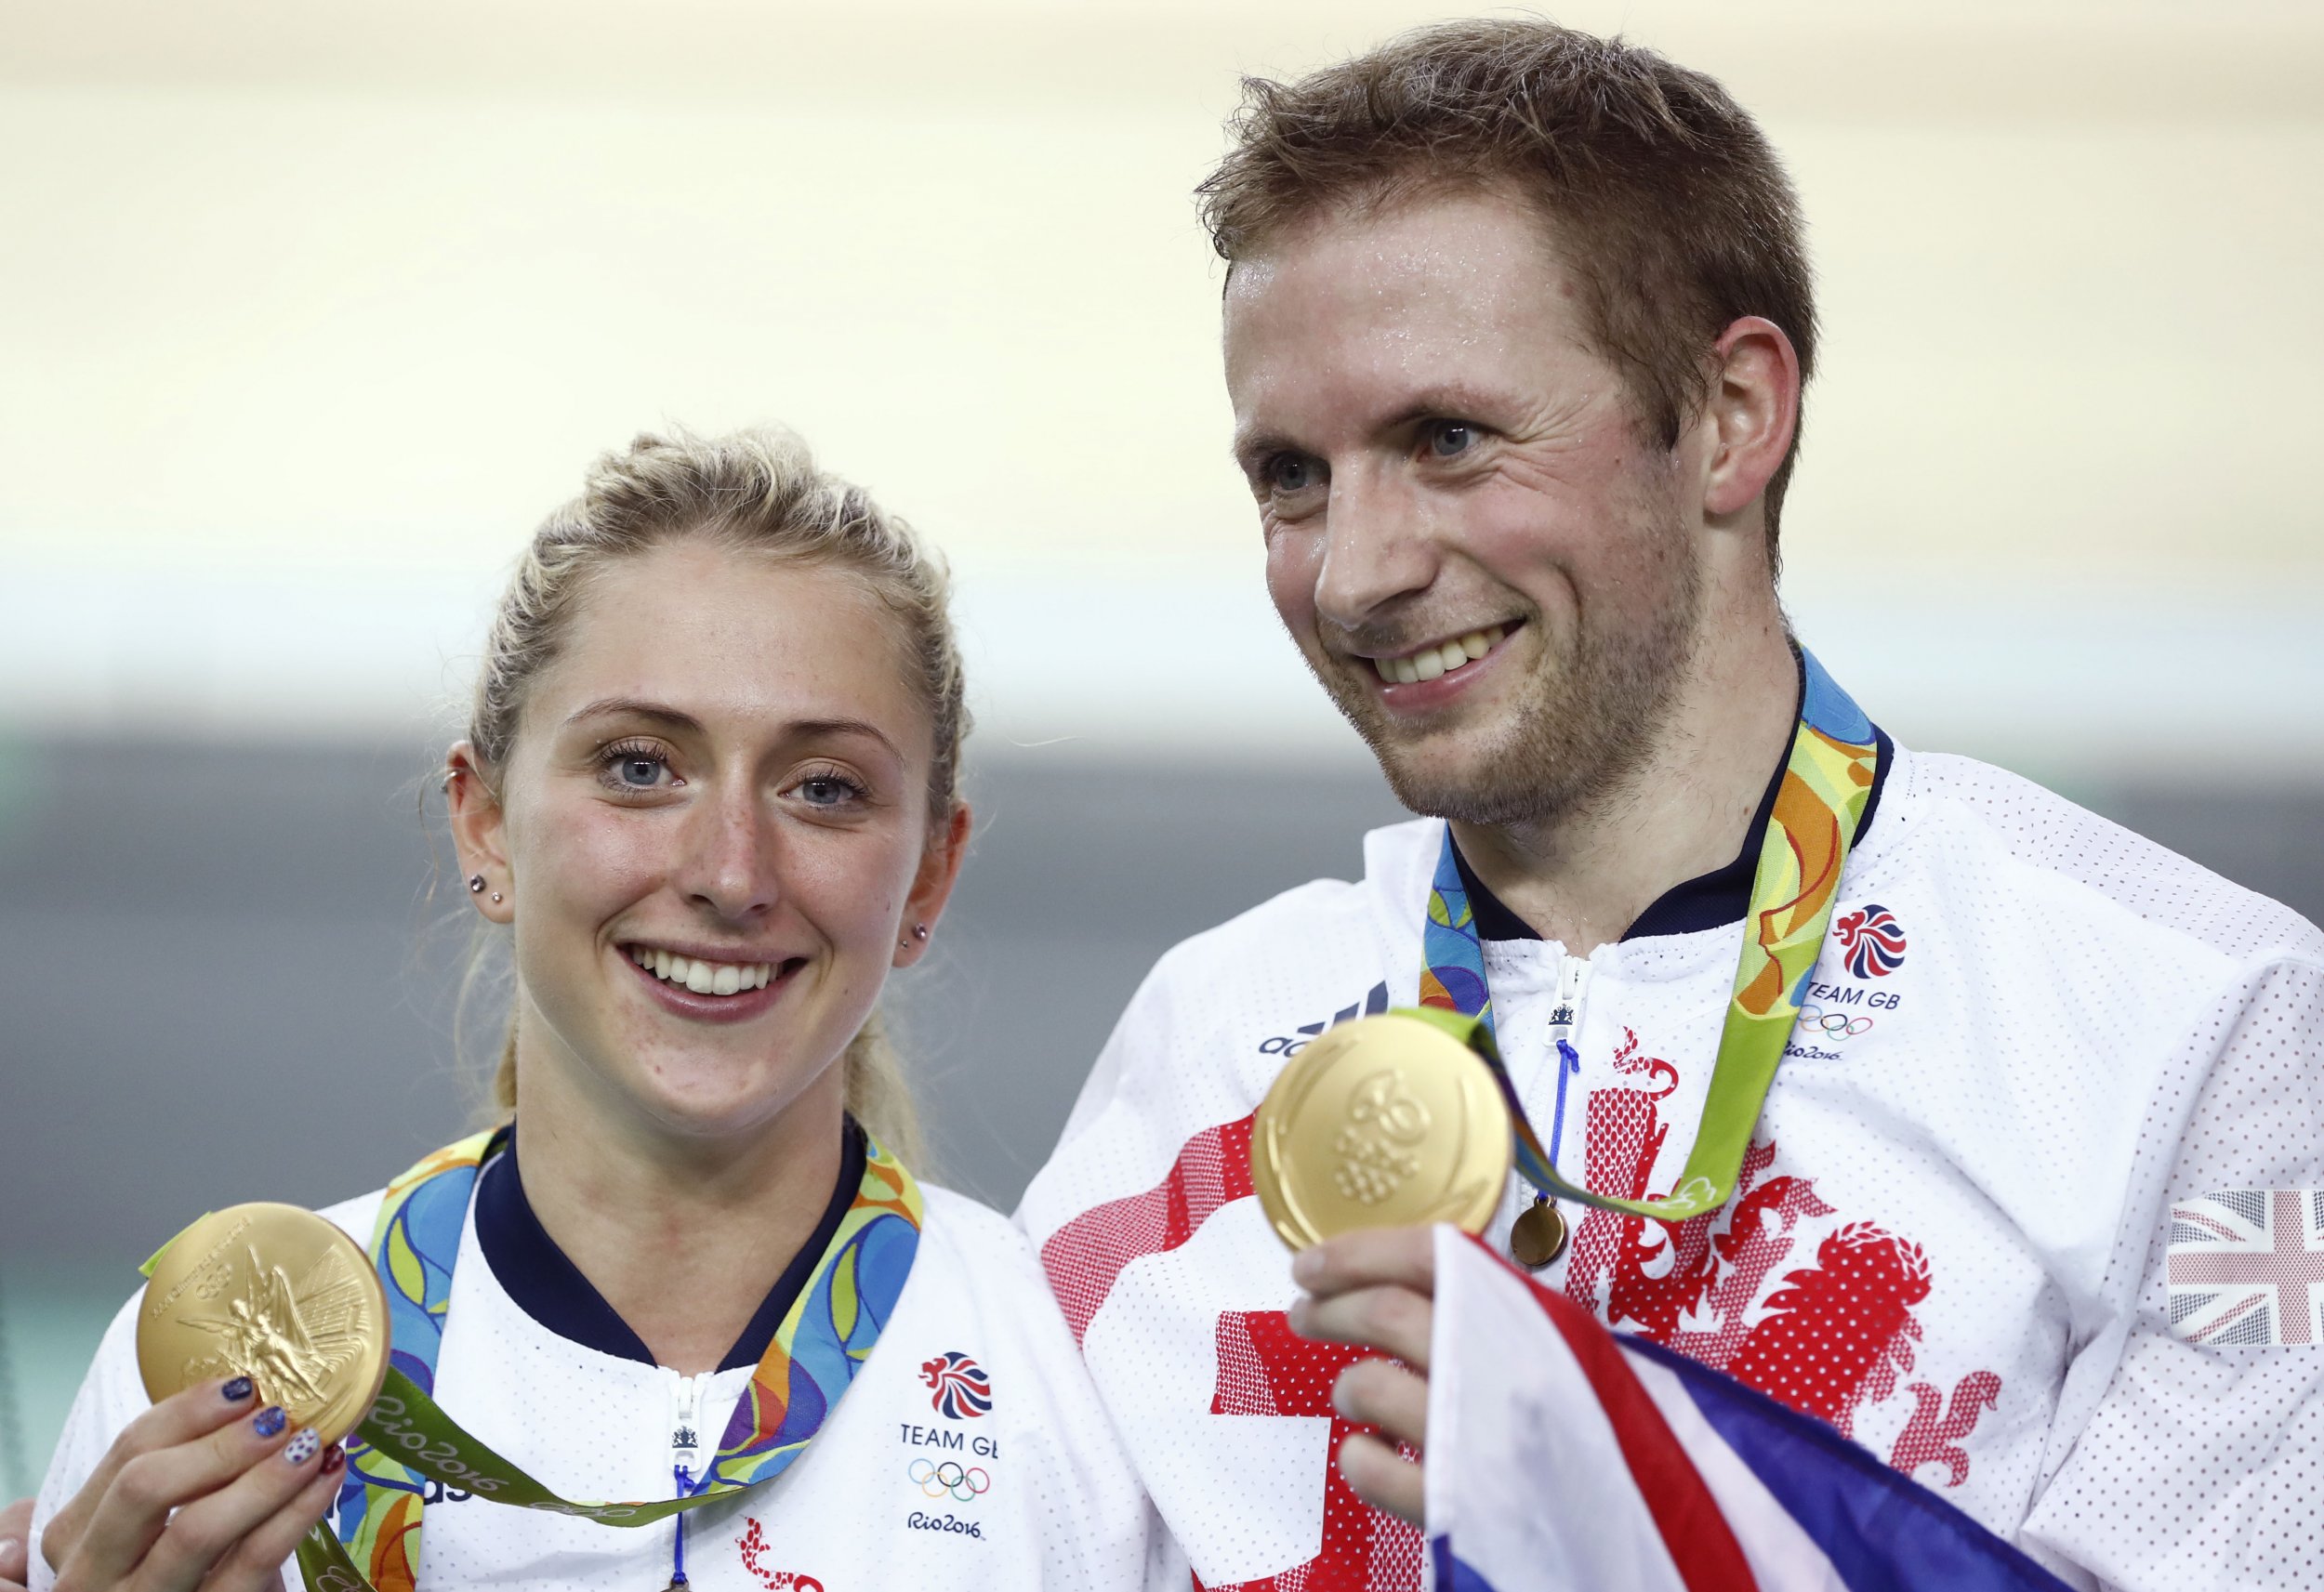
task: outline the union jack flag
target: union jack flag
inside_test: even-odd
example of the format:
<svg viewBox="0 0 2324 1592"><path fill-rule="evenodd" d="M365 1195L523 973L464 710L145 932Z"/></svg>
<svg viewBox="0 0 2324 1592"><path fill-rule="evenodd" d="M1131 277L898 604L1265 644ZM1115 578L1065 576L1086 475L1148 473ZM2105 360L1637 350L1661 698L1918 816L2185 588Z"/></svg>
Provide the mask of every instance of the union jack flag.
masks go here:
<svg viewBox="0 0 2324 1592"><path fill-rule="evenodd" d="M2324 1190L2231 1190L2212 1192L2172 1208L2167 1259L2171 1327L2185 1341L2212 1345L2307 1345L2318 1342L2317 1293L2324 1281Z"/></svg>

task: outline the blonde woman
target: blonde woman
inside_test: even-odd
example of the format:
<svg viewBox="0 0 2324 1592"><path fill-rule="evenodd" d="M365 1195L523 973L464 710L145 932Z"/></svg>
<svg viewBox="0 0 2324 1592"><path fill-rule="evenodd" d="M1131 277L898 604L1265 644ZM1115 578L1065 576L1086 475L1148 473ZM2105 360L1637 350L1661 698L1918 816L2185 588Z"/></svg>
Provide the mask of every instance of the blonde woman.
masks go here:
<svg viewBox="0 0 2324 1592"><path fill-rule="evenodd" d="M470 725L444 768L453 838L476 912L511 941L515 999L497 1087L511 1121L326 1214L368 1248L390 1228L424 1259L420 1284L389 1279L397 1364L459 1426L561 1501L706 1499L680 1515L627 1527L503 1503L409 1471L361 1442L325 1450L243 1380L202 1385L149 1408L134 1362L134 1299L102 1342L38 1502L33 1585L83 1589L269 1586L318 1519L351 1569L378 1587L871 1588L1120 1587L1181 1585L1030 1252L1002 1217L911 1178L915 1124L875 1011L886 973L924 954L950 894L971 823L956 783L967 719L942 567L906 529L778 432L704 441L648 438L604 460L535 536L492 625Z"/></svg>

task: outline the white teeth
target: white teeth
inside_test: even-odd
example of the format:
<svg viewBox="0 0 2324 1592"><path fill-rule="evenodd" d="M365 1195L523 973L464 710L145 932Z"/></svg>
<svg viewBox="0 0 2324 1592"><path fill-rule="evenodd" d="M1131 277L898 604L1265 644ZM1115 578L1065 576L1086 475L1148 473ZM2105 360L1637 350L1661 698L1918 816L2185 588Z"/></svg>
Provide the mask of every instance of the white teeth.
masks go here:
<svg viewBox="0 0 2324 1592"><path fill-rule="evenodd" d="M774 968L772 964L727 964L674 954L666 950L633 947L630 954L633 960L661 980L685 987L693 993L724 996L769 986Z"/></svg>
<svg viewBox="0 0 2324 1592"><path fill-rule="evenodd" d="M1407 684L1434 679L1484 657L1505 638L1506 626L1497 625L1397 658L1373 658L1376 672L1384 682Z"/></svg>

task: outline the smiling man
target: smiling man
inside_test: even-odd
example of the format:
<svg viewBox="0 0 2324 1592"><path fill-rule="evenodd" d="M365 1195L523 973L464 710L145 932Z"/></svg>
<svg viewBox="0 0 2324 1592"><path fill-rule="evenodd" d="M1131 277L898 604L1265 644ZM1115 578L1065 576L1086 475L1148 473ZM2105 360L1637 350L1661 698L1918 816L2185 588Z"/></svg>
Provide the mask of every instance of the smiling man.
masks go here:
<svg viewBox="0 0 2324 1592"><path fill-rule="evenodd" d="M1201 1587L1419 1587L1419 1461L1354 1429L1368 1423L1424 1453L1432 1275L1426 1232L1355 1234L1301 1256L1299 1289L1251 1191L1251 1113L1287 1056L1339 1020L1419 1003L1489 1020L1541 1151L1506 1192L1486 1241L1615 1329L1654 1339L1813 1416L2084 1585L2315 1584L2310 1500L2324 1466L2315 1288L2172 1286L2174 1243L2279 1254L2324 1247L2324 1201L2264 1192L2324 1189L2324 936L2293 914L1999 770L1895 746L1794 641L1776 597L1778 528L1816 331L1794 195L1764 137L1714 82L1643 51L1536 21L1433 27L1291 85L1255 81L1203 201L1227 274L1223 345L1237 458L1258 504L1272 599L1312 668L1420 820L1367 837L1363 880L1297 888L1171 952L1134 999L1021 1212L1111 1408ZM1525 1366L1464 1367L1527 1400Z"/></svg>

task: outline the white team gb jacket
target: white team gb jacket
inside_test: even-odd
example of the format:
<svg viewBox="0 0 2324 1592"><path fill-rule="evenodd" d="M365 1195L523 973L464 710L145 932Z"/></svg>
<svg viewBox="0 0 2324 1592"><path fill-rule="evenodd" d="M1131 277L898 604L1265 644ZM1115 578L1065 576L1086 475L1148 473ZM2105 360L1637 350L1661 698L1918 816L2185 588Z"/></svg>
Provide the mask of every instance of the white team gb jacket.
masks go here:
<svg viewBox="0 0 2324 1592"><path fill-rule="evenodd" d="M1164 1565L1165 1545L1021 1234L997 1214L963 1197L924 1184L925 1219L913 1267L891 1321L807 1453L772 1482L686 1513L685 1572L701 1592L892 1592L896 1589L1184 1588L1183 1564ZM652 1499L672 1495L673 1441L684 1430L707 1457L751 1375L746 1365L690 1380L646 1362L602 1352L553 1331L515 1301L479 1245L473 1204L464 1232L436 1383L438 1401L470 1432L567 1499ZM674 1522L627 1530L434 1491L424 1510L420 1588L660 1588L671 1580ZM135 1297L111 1325L71 1414L36 1506L33 1588L54 1581L37 1548L40 1532L95 1467L117 1432L148 1405L135 1360ZM965 1354L988 1376L991 1410L947 1416L921 1368L944 1354ZM379 1197L375 1192L324 1213L367 1244Z"/></svg>
<svg viewBox="0 0 2324 1592"><path fill-rule="evenodd" d="M2281 1289L2246 1308L2305 1310L2308 1348L2175 1337L2167 1259L2172 1204L2225 1191L2324 1189L2324 936L2299 917L2018 778L1963 758L1895 751L1848 870L1804 1010L1765 1105L1736 1195L1721 1212L1673 1225L1569 1208L1573 1242L1540 1276L1621 1331L1648 1335L1823 1419L2080 1585L2163 1589L2324 1585L2317 1499L2324 1494L2324 1288ZM1348 1354L1287 1334L1288 1258L1249 1192L1249 1116L1286 1057L1330 1023L1416 999L1423 915L1444 826L1422 820L1371 834L1362 882L1305 885L1173 950L1132 1001L1020 1215L1146 1486L1205 1588L1323 1592L1423 1585L1419 1534L1361 1506L1329 1468L1340 1434L1327 1392ZM1650 913L1631 936L1578 959L1538 939L1485 941L1500 1049L1544 1142L1556 1114L1552 1013L1566 1005L1580 1066L1568 1079L1559 1169L1596 1191L1636 1197L1670 1189L1692 1144L1738 955L1741 894L1715 914ZM1500 1250L1520 1203L1513 1184L1486 1238ZM2304 1243L2318 1246L2324 1200L2307 1199Z"/></svg>

